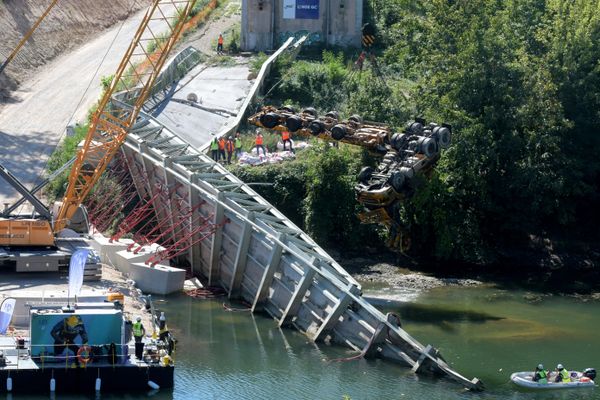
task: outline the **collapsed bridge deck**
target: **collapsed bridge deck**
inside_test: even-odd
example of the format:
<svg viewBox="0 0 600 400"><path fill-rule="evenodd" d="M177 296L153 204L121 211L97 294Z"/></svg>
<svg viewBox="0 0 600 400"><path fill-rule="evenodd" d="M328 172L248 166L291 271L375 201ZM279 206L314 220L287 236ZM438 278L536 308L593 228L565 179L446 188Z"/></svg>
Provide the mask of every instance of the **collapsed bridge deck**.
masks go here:
<svg viewBox="0 0 600 400"><path fill-rule="evenodd" d="M314 341L328 340L354 349L366 357L378 356L401 363L414 371L446 376L470 389L479 390L483 384L477 379L469 380L451 369L435 348L421 344L400 327L400 320L392 314L385 315L361 297L361 287L344 269L306 234L269 203L227 170L148 115L142 115L128 135L122 154L138 194L141 199L153 199L157 220L179 228L169 230L168 240L172 243L181 243L184 250L170 259L177 264L188 266L192 273L206 280L208 284L224 287L230 299L240 299L250 304L253 311L264 311L273 317L280 326L293 326ZM210 230L196 229L200 220L210 225Z"/></svg>

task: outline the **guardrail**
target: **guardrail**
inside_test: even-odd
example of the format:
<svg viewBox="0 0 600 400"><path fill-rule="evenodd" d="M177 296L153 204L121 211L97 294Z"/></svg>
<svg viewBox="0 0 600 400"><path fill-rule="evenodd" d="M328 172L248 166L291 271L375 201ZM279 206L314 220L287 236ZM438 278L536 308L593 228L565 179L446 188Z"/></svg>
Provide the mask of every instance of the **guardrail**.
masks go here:
<svg viewBox="0 0 600 400"><path fill-rule="evenodd" d="M295 42L294 43L294 38L290 38L274 53L264 62L257 76L256 80L232 124L224 128L215 135L216 138L232 136L237 131L242 120L246 114L250 105L254 102L262 89L266 78L270 72L273 64L285 51L288 51L292 58L296 57L307 37L308 36L304 36ZM210 147L210 142L209 142L199 148L200 151L205 152Z"/></svg>

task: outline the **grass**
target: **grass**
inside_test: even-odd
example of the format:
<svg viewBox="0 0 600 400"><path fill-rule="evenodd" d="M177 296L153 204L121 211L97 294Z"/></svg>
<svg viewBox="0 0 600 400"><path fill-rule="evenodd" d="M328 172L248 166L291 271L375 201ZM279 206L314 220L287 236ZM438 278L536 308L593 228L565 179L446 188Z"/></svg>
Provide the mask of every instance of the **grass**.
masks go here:
<svg viewBox="0 0 600 400"><path fill-rule="evenodd" d="M236 60L231 56L227 55L215 55L207 59L207 64L211 66L223 66L228 67L233 66L237 64Z"/></svg>
<svg viewBox="0 0 600 400"><path fill-rule="evenodd" d="M89 124L81 125L77 124L74 128L75 134L72 136L66 137L50 157L48 163L48 172L50 173L56 170L69 161L76 154L78 145L86 136L89 128ZM49 183L46 192L47 197L52 201L62 197L64 194L68 183L69 169Z"/></svg>

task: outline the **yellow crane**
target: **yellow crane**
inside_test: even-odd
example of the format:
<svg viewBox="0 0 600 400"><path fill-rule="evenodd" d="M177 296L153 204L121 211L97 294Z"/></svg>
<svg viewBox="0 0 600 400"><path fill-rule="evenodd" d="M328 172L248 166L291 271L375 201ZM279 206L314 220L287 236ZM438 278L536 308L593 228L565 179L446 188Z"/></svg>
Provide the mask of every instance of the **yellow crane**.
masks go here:
<svg viewBox="0 0 600 400"><path fill-rule="evenodd" d="M70 173L68 186L60 208L53 221L46 218L0 218L0 246L50 246L54 244L54 235L66 227L78 208L105 170L125 140L129 129L135 122L147 98L156 79L182 32L188 18L197 0L154 0L146 13L109 86L99 103L97 110L94 114L83 146L78 152ZM113 101L113 95L122 92L121 101Z"/></svg>

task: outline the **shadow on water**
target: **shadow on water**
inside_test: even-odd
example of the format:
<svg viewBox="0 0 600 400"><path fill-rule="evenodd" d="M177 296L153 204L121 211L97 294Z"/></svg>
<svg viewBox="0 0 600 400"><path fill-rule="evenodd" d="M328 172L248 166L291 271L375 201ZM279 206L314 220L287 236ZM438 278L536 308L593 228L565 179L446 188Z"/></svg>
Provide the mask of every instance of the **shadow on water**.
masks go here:
<svg viewBox="0 0 600 400"><path fill-rule="evenodd" d="M451 323L465 322L476 323L484 323L490 321L496 321L505 319L505 317L496 316L486 313L468 310L432 305L409 303L402 302L370 297L364 297L367 301L384 312L391 312L398 313L402 320L420 323L424 323L436 325L442 329L448 331L454 330Z"/></svg>

